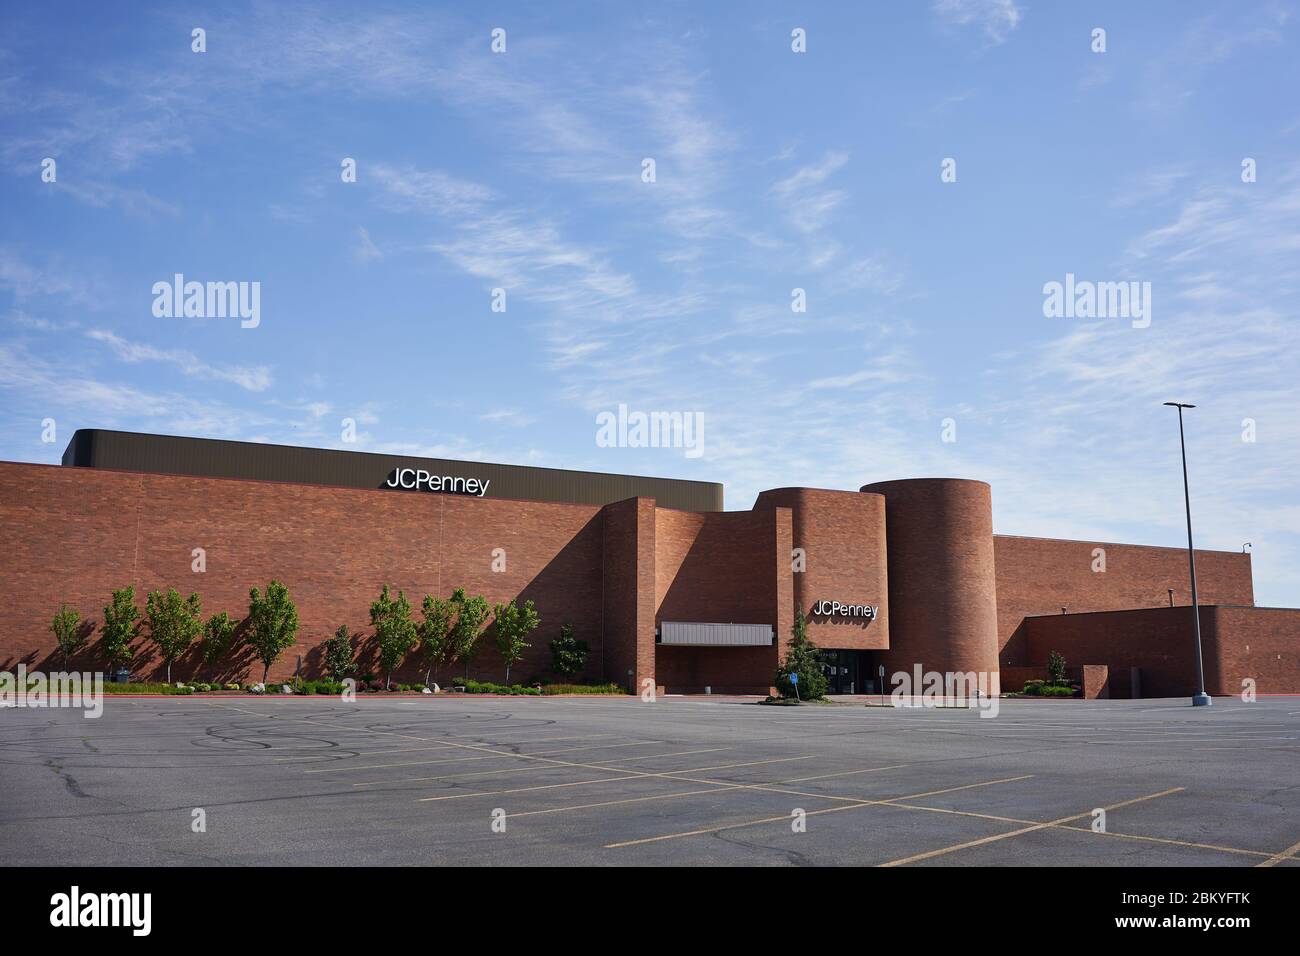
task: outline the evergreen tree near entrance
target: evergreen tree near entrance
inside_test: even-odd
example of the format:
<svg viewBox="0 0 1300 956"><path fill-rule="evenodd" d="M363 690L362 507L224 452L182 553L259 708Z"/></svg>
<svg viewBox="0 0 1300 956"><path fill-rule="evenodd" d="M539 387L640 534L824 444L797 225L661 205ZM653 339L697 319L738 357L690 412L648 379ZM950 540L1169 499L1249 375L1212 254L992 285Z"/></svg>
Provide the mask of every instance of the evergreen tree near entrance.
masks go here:
<svg viewBox="0 0 1300 956"><path fill-rule="evenodd" d="M807 622L801 609L796 609L795 617L791 632L792 638L787 650L786 656L777 670L774 682L782 698L812 700L824 698L828 687L828 682L816 647L807 636ZM791 678L792 674L798 674L797 688Z"/></svg>

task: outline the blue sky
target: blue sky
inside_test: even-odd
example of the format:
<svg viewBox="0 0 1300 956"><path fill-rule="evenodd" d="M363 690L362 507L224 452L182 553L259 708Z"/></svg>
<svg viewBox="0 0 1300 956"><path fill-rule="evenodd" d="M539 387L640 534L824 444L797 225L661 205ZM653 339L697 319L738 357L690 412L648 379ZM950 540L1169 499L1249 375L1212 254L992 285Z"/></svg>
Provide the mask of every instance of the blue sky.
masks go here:
<svg viewBox="0 0 1300 956"><path fill-rule="evenodd" d="M730 508L748 508L758 490L788 485L846 488L897 477L953 475L991 482L997 532L1185 545L1176 420L1162 400L1194 401L1187 435L1198 546L1236 550L1253 543L1257 603L1300 606L1300 414L1296 407L1300 335L1300 23L1294 3L1052 3L1015 0L942 0L924 3L714 4L339 4L287 10L273 4L5 5L0 31L0 459L56 463L76 427L100 427L720 480ZM260 282L262 323L154 317L152 285L179 272L191 280ZM1043 316L1043 286L1070 273L1088 280L1151 282L1151 323ZM619 406L703 415L704 450L598 447L596 415ZM506 288L507 311L491 311L491 289ZM343 158L357 160L357 182L341 181ZM791 51L792 29L806 30L807 53ZM193 28L206 30L207 52L191 52ZM793 288L806 290L807 312L791 312ZM343 443L342 419L359 423L356 443ZM506 52L491 52L492 29L506 30ZM1106 29L1106 52L1091 52L1095 27ZM940 181L944 159L956 160L956 182ZM44 158L56 159L56 181L41 181ZM656 182L642 182L643 159L655 159ZM41 441L45 418L57 422L57 441ZM1256 161L1257 181L1242 182L1244 158Z"/></svg>

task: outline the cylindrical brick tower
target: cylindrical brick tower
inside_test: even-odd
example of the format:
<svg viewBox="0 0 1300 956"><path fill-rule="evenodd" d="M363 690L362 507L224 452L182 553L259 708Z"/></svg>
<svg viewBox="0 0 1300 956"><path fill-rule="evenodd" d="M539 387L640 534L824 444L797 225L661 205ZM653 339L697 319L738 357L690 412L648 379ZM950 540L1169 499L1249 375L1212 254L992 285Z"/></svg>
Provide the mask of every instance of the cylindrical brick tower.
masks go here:
<svg viewBox="0 0 1300 956"><path fill-rule="evenodd" d="M989 673L990 693L997 693L998 649L995 570L990 486L985 482L961 479L927 478L881 482L863 486L860 491L884 495L885 505L890 622L889 633L890 650L881 654L888 675L920 665L923 671Z"/></svg>

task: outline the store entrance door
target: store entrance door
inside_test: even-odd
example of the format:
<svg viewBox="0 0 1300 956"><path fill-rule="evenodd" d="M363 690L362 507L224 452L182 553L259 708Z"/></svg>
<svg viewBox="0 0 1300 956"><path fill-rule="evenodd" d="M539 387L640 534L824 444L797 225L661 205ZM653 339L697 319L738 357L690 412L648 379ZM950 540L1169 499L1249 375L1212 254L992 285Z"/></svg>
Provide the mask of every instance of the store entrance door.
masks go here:
<svg viewBox="0 0 1300 956"><path fill-rule="evenodd" d="M865 692L863 683L868 677L865 671L866 663L866 652L854 650L838 650L824 649L820 651L821 660L828 682L828 694L837 695L860 694Z"/></svg>

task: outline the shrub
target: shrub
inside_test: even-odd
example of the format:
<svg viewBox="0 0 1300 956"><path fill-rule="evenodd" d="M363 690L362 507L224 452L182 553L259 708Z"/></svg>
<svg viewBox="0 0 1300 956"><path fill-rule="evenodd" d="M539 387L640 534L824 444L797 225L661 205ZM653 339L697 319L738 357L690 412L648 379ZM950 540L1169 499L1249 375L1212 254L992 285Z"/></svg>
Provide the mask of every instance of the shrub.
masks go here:
<svg viewBox="0 0 1300 956"><path fill-rule="evenodd" d="M225 684L224 689L228 691L238 691L242 689L240 684L234 682Z"/></svg>
<svg viewBox="0 0 1300 956"><path fill-rule="evenodd" d="M1027 681L1023 689L1023 694L1031 696L1040 696L1045 685L1044 681L1038 679Z"/></svg>
<svg viewBox="0 0 1300 956"><path fill-rule="evenodd" d="M570 694L603 695L607 694L616 695L626 695L626 690L616 683L606 683L604 684L552 684L544 685L539 692L543 695Z"/></svg>
<svg viewBox="0 0 1300 956"><path fill-rule="evenodd" d="M147 694L184 695L192 693L192 688L185 686L177 687L171 684L152 682L126 683L106 683L102 686L105 694Z"/></svg>

